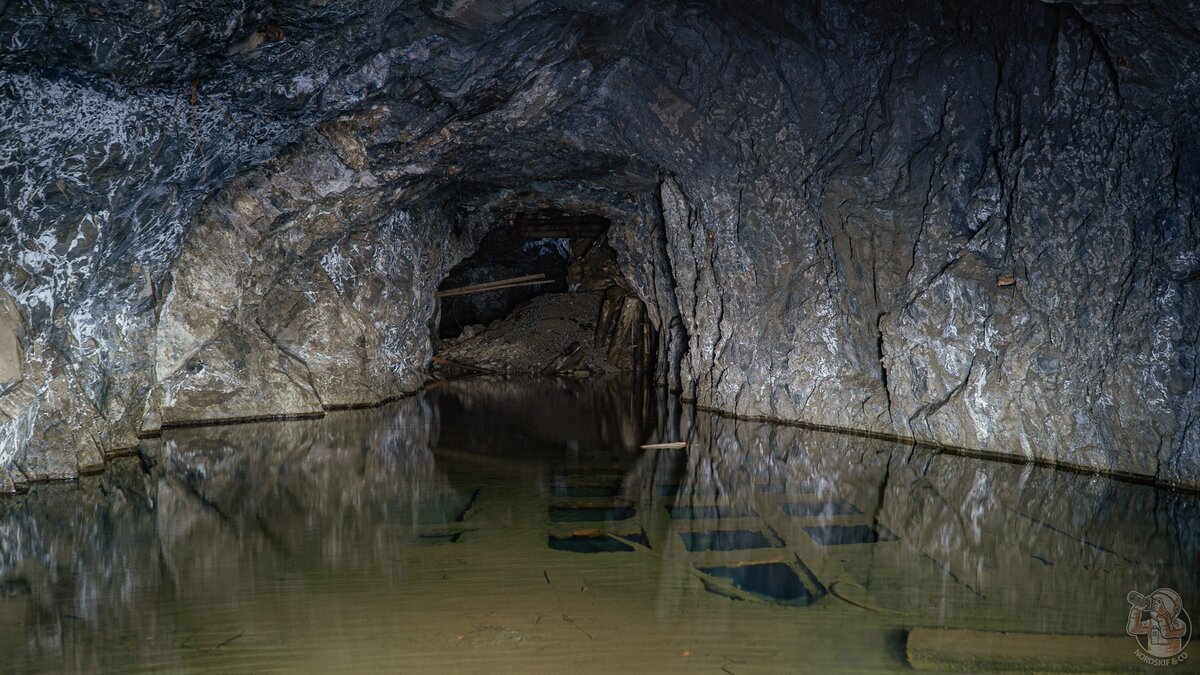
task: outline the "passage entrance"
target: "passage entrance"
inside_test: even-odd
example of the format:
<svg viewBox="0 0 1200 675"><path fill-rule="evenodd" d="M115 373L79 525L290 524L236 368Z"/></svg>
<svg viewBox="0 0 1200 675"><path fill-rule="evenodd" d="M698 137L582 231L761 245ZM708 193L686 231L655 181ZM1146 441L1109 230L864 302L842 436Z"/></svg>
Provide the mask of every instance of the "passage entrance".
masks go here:
<svg viewBox="0 0 1200 675"><path fill-rule="evenodd" d="M619 269L615 252L608 242L609 219L594 214L576 214L550 209L509 215L506 224L493 230L482 241L478 250L453 269L439 288L440 310L433 367L439 374L453 375L470 373L556 375L584 378L602 374L652 372L654 335L643 303L630 289Z"/></svg>

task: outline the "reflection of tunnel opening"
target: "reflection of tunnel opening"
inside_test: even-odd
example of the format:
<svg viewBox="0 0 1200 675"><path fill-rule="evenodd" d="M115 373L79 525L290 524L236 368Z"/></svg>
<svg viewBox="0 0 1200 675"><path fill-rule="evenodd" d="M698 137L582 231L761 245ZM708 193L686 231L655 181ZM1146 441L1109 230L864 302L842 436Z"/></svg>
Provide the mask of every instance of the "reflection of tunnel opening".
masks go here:
<svg viewBox="0 0 1200 675"><path fill-rule="evenodd" d="M438 323L434 337L434 369L449 374L475 373L560 375L578 377L623 373L652 375L655 338L644 304L628 287L608 240L609 219L601 215L546 209L510 214L506 223L486 234L475 252L452 269L440 285Z"/></svg>

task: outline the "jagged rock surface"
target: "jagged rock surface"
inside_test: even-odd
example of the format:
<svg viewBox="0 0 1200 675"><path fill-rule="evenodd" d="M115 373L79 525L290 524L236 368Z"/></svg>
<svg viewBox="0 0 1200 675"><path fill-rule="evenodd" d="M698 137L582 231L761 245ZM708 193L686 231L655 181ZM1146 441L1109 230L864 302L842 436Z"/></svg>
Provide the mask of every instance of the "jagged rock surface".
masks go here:
<svg viewBox="0 0 1200 675"><path fill-rule="evenodd" d="M0 282L21 316L0 318L0 337L17 336L21 375L0 390L0 461L17 479L67 477L164 422L316 411L337 403L375 401L419 386L427 360L433 287L513 205L589 205L615 222L610 236L630 285L644 299L659 330L661 379L709 406L746 414L890 432L946 443L1200 485L1200 239L1195 216L1200 184L1200 10L1191 2L920 2L900 14L865 3L718 2L684 6L611 0L492 3L344 2L292 10L260 2L181 7L113 0L50 12L40 5L8 2L0 11L0 233Z"/></svg>
<svg viewBox="0 0 1200 675"><path fill-rule="evenodd" d="M415 333L432 311L432 293L426 281L436 275L443 251L425 235L429 228L407 211L382 209L373 201L380 179L354 158L361 149L350 135L318 127L316 139L272 162L267 169L240 177L206 203L193 224L174 268L157 327L155 372L159 383L151 400L164 424L262 415L319 413L324 406L373 403L419 388L428 352L412 349Z"/></svg>

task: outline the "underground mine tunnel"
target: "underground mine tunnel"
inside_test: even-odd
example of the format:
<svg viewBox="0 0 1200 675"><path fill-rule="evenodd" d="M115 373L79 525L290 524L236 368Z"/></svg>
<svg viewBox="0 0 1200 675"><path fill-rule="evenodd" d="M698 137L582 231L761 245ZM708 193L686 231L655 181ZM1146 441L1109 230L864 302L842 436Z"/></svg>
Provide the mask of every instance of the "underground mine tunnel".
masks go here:
<svg viewBox="0 0 1200 675"><path fill-rule="evenodd" d="M0 15L0 672L220 671L655 672L1129 671L1152 665L1187 673L1200 544L1200 9L1166 0L917 0L896 4L835 0L382 0L161 2L8 0Z"/></svg>
<svg viewBox="0 0 1200 675"><path fill-rule="evenodd" d="M628 287L607 238L610 221L602 216L545 209L531 213L517 213L482 238L478 250L451 269L435 294L440 300L432 366L435 373L512 375L517 374L590 378L594 376L623 375L627 380L640 379L639 386L653 385L645 380L652 376L654 332L641 299Z"/></svg>

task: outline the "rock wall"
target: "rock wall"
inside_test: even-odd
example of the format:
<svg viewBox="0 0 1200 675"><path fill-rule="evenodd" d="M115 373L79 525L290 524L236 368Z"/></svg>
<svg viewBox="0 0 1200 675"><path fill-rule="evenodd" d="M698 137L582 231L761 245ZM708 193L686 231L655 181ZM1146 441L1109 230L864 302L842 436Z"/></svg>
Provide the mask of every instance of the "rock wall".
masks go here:
<svg viewBox="0 0 1200 675"><path fill-rule="evenodd" d="M611 217L619 261L659 327L661 379L705 405L736 413L893 433L943 443L1200 486L1200 235L1196 223L1200 14L1194 4L1158 2L923 2L897 13L854 0L821 3L553 1L530 3L337 3L297 10L259 2L187 10L116 0L57 12L13 2L0 9L0 173L0 285L13 301L0 315L0 445L0 491L28 479L71 477L165 423L320 411L330 405L373 402L420 387L427 358L431 292L445 273L513 206L585 206Z"/></svg>
<svg viewBox="0 0 1200 675"><path fill-rule="evenodd" d="M371 199L380 178L355 158L361 149L350 134L325 136L320 128L314 139L277 159L266 169L240 177L206 203L191 228L173 268L159 316L155 345L156 387L150 400L156 414L145 419L144 426L282 414L320 414L324 407L378 402L419 388L429 349L411 348L433 310L433 297L427 281L440 273L435 263L442 257L419 218L404 210L381 210Z"/></svg>
<svg viewBox="0 0 1200 675"><path fill-rule="evenodd" d="M120 1L74 4L3 3L0 15L0 286L13 300L20 316L6 315L0 333L16 332L21 346L20 378L0 383L0 492L30 480L70 478L99 466L104 453L135 445L155 380L154 359L158 310L186 230L204 200L240 171L268 160L303 129L338 111L359 106L374 85L373 62L363 57L388 8L367 3L309 10L309 15L276 16L268 3L209 3L202 7ZM289 26L285 42L279 22Z"/></svg>
<svg viewBox="0 0 1200 675"><path fill-rule="evenodd" d="M670 270L688 343L683 379L701 404L744 414L893 432L933 441L1196 484L1197 471L1197 240L1192 159L1194 104L1177 97L1196 89L1195 71L1164 65L1195 62L1194 39L1166 26L1196 26L1196 12L1146 3L1114 7L1011 3L1007 8L958 11L934 4L903 18L874 16L864 7L830 5L714 26L694 18L684 43L731 55L716 71L696 65L695 55L668 41L647 60L666 70L665 76L629 78L646 86L622 110L673 169L660 191ZM1162 28L1163 40L1127 25L1135 19Z"/></svg>
<svg viewBox="0 0 1200 675"><path fill-rule="evenodd" d="M1188 578L1189 561L1200 548L1200 540L1190 529L1198 510L1190 495L1167 493L1143 485L1018 463L985 461L917 447L908 450L884 440L728 418L694 411L683 405L675 415L663 415L662 438L687 438L688 450L644 456L625 481L644 490L678 479L671 504L711 504L754 505L760 515L777 511L780 495L831 505L847 501L861 511L855 518L884 526L919 563L899 563L882 546L873 551L802 551L807 535L786 518L773 521L771 528L798 550L800 558L827 583L850 574L873 598L872 606L927 615L907 625L920 625L934 616L937 625L972 625L987 630L1085 634L1096 632L1095 619L1125 612L1120 587ZM1094 582L1082 582L1078 571L1105 569L1112 591L1088 592ZM1008 595L1015 586L1023 597L1037 596L1046 608L1031 615ZM1131 514L1152 514L1161 527L1132 527Z"/></svg>

